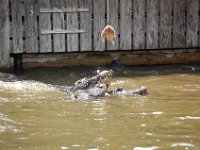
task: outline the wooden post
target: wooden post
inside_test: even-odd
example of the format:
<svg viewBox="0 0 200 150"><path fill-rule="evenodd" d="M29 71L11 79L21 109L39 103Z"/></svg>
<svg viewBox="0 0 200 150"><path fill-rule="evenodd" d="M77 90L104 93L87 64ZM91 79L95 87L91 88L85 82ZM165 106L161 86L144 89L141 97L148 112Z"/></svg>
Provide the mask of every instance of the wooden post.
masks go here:
<svg viewBox="0 0 200 150"><path fill-rule="evenodd" d="M12 26L13 42L13 53L23 53L24 49L23 44L23 30L22 17L21 13L22 15L22 10L23 10L21 6L21 1L17 0L13 0L12 3Z"/></svg>
<svg viewBox="0 0 200 150"><path fill-rule="evenodd" d="M7 67L5 68L9 68L11 64L10 63L10 57L9 40L9 1L7 0L1 0L0 3L0 68Z"/></svg>
<svg viewBox="0 0 200 150"><path fill-rule="evenodd" d="M22 63L22 54L15 54L13 55L14 61L14 69L13 67L14 71L15 72L21 72L23 68Z"/></svg>

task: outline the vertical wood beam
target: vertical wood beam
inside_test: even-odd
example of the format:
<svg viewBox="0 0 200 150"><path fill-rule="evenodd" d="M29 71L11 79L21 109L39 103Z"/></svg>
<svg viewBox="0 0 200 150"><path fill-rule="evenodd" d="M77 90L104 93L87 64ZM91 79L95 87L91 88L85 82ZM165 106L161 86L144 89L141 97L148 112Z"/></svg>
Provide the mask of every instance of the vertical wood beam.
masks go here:
<svg viewBox="0 0 200 150"><path fill-rule="evenodd" d="M4 67L9 68L11 64L10 63L10 53L9 32L10 28L9 23L9 1L7 0L1 0L0 3L0 67Z"/></svg>
<svg viewBox="0 0 200 150"><path fill-rule="evenodd" d="M80 34L80 51L92 51L92 0L79 0L79 5L80 9L83 8L83 9L85 8L89 10L89 12L80 12L80 29L86 30L86 33L82 34Z"/></svg>
<svg viewBox="0 0 200 150"><path fill-rule="evenodd" d="M132 48L132 15L131 17L132 13L132 0L120 0L120 50L131 50Z"/></svg>
<svg viewBox="0 0 200 150"><path fill-rule="evenodd" d="M93 41L94 47L94 51L104 51L105 49L105 42L101 37L101 33L103 29L105 26L105 15L106 9L105 0L93 0L94 20L94 24L93 22L94 28L93 26L94 32L94 37Z"/></svg>
<svg viewBox="0 0 200 150"><path fill-rule="evenodd" d="M41 31L46 30L51 30L51 14L49 13L40 13L39 17L39 21L40 35L40 51L41 53L45 53L52 52L52 48L51 35L49 34L47 35L41 34ZM51 7L51 0L39 0L40 5L40 9L50 9Z"/></svg>
<svg viewBox="0 0 200 150"><path fill-rule="evenodd" d="M133 0L133 49L145 49L145 34L146 30L145 25L145 0Z"/></svg>
<svg viewBox="0 0 200 150"><path fill-rule="evenodd" d="M159 0L147 0L147 20L146 24L147 28L147 49L157 49L158 47L158 34L159 30L158 17L159 8L158 5L159 7L158 3L159 5Z"/></svg>
<svg viewBox="0 0 200 150"><path fill-rule="evenodd" d="M39 14L39 9L38 0L26 0L25 3L25 39L25 49L26 53L38 53L39 50L38 45L38 23L37 18Z"/></svg>

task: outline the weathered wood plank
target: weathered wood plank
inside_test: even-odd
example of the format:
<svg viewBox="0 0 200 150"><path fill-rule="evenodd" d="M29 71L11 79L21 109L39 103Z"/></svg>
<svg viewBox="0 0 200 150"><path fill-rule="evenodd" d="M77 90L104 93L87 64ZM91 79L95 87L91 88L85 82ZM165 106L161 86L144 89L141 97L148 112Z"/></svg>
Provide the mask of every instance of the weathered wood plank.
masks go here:
<svg viewBox="0 0 200 150"><path fill-rule="evenodd" d="M147 49L157 49L158 47L158 30L159 32L158 17L159 6L158 4L159 0L147 0L147 38L146 40L147 44L146 42Z"/></svg>
<svg viewBox="0 0 200 150"><path fill-rule="evenodd" d="M132 19L131 15L132 11L132 0L121 0L120 3L120 50L131 50L132 48Z"/></svg>
<svg viewBox="0 0 200 150"><path fill-rule="evenodd" d="M80 28L81 30L85 30L88 31L84 34L81 34L80 37L80 51L92 51L92 22L91 18L92 14L92 1L90 0L79 0L79 2L80 8L78 9L87 9L90 11L86 12L81 12L80 15Z"/></svg>
<svg viewBox="0 0 200 150"><path fill-rule="evenodd" d="M199 1L197 0L187 0L187 23L186 40L186 47L197 47L198 45L198 27L199 21L198 17Z"/></svg>
<svg viewBox="0 0 200 150"><path fill-rule="evenodd" d="M9 34L9 1L7 0L1 0L0 3L0 36L1 34L0 39L0 67L10 67L11 63L10 65L10 53L9 49L10 51Z"/></svg>
<svg viewBox="0 0 200 150"><path fill-rule="evenodd" d="M134 14L133 19L133 49L145 49L145 0L133 0L133 16Z"/></svg>
<svg viewBox="0 0 200 150"><path fill-rule="evenodd" d="M119 31L118 18L119 7L118 0L109 0L109 13L107 15L109 14L107 24L111 25L113 28L114 26L114 28L116 32L116 38L113 39L114 43L113 45L113 43L108 41L107 44L107 50L118 50L119 48L119 42L118 42L119 40L118 35Z"/></svg>
<svg viewBox="0 0 200 150"><path fill-rule="evenodd" d="M20 4L19 0L13 0L12 3L12 30L13 34L12 32L13 38L13 53L23 53L24 49L23 44L23 38L22 29L23 25L22 22L21 9L22 11L21 6L21 2Z"/></svg>
<svg viewBox="0 0 200 150"><path fill-rule="evenodd" d="M52 48L51 35L43 35L42 36L41 31L46 30L51 30L51 17L49 13L45 14L44 13L40 13L39 18L40 35L40 51L41 53L52 52ZM50 1L52 0L41 0L39 1L40 3L40 9L50 9L51 7Z"/></svg>
<svg viewBox="0 0 200 150"><path fill-rule="evenodd" d="M93 32L94 37L93 42L95 52L96 51L104 51L105 49L105 43L101 37L101 32L105 26L105 10L106 12L105 1L103 0L93 0L93 4L94 16L94 21L93 26L94 24L93 30L94 28L94 34Z"/></svg>
<svg viewBox="0 0 200 150"><path fill-rule="evenodd" d="M86 30L77 29L65 30L55 29L53 30L45 30L41 31L41 34L79 34L80 33L81 34L86 33Z"/></svg>
<svg viewBox="0 0 200 150"><path fill-rule="evenodd" d="M84 8L79 8L75 9L69 8L68 9L64 8L55 8L51 9L40 9L40 13L71 13L84 12L88 12L89 10L90 9Z"/></svg>
<svg viewBox="0 0 200 150"><path fill-rule="evenodd" d="M68 34L67 37L67 51L70 52L75 51L79 51L79 43L78 34ZM67 30L77 29L79 28L78 25L78 14L76 13L68 13L67 16ZM67 0L67 7L73 9L77 9L78 4L77 1L78 0Z"/></svg>
<svg viewBox="0 0 200 150"><path fill-rule="evenodd" d="M172 14L173 4L173 0L161 0L160 3L160 31L159 48L171 48L172 46L172 25L173 27L172 20Z"/></svg>
<svg viewBox="0 0 200 150"><path fill-rule="evenodd" d="M26 0L25 3L25 39L25 49L26 53L37 53L39 51L38 46L38 30L37 17L39 14L38 4L38 0Z"/></svg>
<svg viewBox="0 0 200 150"><path fill-rule="evenodd" d="M186 44L186 35L185 37L186 25L185 15L186 5L186 1L184 0L174 0L174 11L173 28L173 47L176 48L185 48Z"/></svg>
<svg viewBox="0 0 200 150"><path fill-rule="evenodd" d="M54 34L53 37L53 51L56 52L65 52L65 35L63 34ZM61 12L59 13L53 13L53 30L63 30L65 29L64 14L65 13ZM59 9L64 6L63 0L52 0L52 8L56 8Z"/></svg>

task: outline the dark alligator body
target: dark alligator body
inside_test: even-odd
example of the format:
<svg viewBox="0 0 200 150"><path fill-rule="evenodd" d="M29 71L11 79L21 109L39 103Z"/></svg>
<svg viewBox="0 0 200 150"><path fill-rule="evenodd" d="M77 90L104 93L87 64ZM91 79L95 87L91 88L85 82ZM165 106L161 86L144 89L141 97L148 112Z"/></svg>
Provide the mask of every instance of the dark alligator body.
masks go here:
<svg viewBox="0 0 200 150"><path fill-rule="evenodd" d="M83 89L78 89L74 91L72 91L70 92L72 97L72 98L79 99L83 99L96 98L105 96L105 94L107 90L107 86L104 84L92 84L87 87Z"/></svg>
<svg viewBox="0 0 200 150"><path fill-rule="evenodd" d="M71 92L71 94L72 98L77 99L88 99L92 98L96 99L101 97L105 97L109 95L109 96L112 95L128 95L132 96L141 95L146 95L147 93L147 88L143 86L135 89L131 89L129 90L122 88L118 88L114 90L110 91L107 91L107 88L105 84L96 84L95 86L87 88L88 89L81 89L74 91L76 92Z"/></svg>
<svg viewBox="0 0 200 150"><path fill-rule="evenodd" d="M142 86L140 87L135 89L127 90L123 88L118 88L115 90L111 91L111 94L116 95L143 95L147 94L147 87Z"/></svg>
<svg viewBox="0 0 200 150"><path fill-rule="evenodd" d="M74 85L68 90L73 98L78 99L86 99L103 97L111 95L143 95L147 94L147 88L143 86L139 87L139 88L127 90L123 88L118 88L114 90L110 91L108 91L108 87L109 87L112 75L112 72L110 71L101 71L103 72L99 72L97 75L90 78L85 78L81 79L74 83Z"/></svg>

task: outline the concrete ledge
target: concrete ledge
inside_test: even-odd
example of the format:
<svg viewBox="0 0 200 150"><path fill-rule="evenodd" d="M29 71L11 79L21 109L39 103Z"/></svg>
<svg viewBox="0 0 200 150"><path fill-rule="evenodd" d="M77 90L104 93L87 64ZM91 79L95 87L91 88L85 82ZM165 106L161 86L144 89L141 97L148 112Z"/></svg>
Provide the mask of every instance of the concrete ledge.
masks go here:
<svg viewBox="0 0 200 150"><path fill-rule="evenodd" d="M195 63L200 62L200 51L194 50L186 50L180 49L182 50L177 50L171 51L173 50L141 51L124 51L116 52L118 51L106 52L95 52L73 53L61 53L55 54L51 53L47 54L23 54L22 58L23 68L46 67L52 67L73 66L85 65L96 66L106 65L110 64L113 60L119 60L126 65L137 65L158 64L167 64L188 63Z"/></svg>

